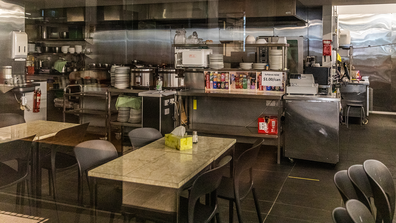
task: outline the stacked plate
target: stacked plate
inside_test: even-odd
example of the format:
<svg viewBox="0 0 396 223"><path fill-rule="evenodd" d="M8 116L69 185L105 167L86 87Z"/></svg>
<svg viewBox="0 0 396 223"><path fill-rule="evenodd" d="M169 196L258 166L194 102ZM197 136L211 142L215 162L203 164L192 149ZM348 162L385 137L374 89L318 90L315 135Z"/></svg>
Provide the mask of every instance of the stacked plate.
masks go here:
<svg viewBox="0 0 396 223"><path fill-rule="evenodd" d="M114 87L115 85L115 69L120 66L114 65L112 66L111 67L110 72L111 82L111 86Z"/></svg>
<svg viewBox="0 0 396 223"><path fill-rule="evenodd" d="M121 89L125 89L129 87L129 81L130 67L116 67L115 70L115 88Z"/></svg>
<svg viewBox="0 0 396 223"><path fill-rule="evenodd" d="M219 69L224 68L223 58L223 54L209 54L209 67L213 69Z"/></svg>
<svg viewBox="0 0 396 223"><path fill-rule="evenodd" d="M282 69L283 59L282 54L282 50L269 49L269 66L271 70L280 70Z"/></svg>
<svg viewBox="0 0 396 223"><path fill-rule="evenodd" d="M118 114L117 121L120 122L128 122L128 121L130 118L130 108L128 107L119 107L118 110Z"/></svg>
<svg viewBox="0 0 396 223"><path fill-rule="evenodd" d="M253 69L260 70L264 70L266 65L268 64L266 63L253 63Z"/></svg>
<svg viewBox="0 0 396 223"><path fill-rule="evenodd" d="M130 111L130 117L128 121L129 122L135 124L137 124L141 122L141 109L135 109L131 108Z"/></svg>
<svg viewBox="0 0 396 223"><path fill-rule="evenodd" d="M239 64L241 69L247 70L252 69L252 64L254 63L241 63Z"/></svg>

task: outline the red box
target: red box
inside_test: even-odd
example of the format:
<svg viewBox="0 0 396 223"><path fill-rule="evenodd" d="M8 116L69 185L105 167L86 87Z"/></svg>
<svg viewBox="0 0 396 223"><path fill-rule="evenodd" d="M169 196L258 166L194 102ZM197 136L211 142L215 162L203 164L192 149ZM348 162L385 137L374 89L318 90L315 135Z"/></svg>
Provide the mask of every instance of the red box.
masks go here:
<svg viewBox="0 0 396 223"><path fill-rule="evenodd" d="M273 135L277 135L278 131L278 125L277 116L267 116L263 117L259 117L258 120L258 133L268 134Z"/></svg>

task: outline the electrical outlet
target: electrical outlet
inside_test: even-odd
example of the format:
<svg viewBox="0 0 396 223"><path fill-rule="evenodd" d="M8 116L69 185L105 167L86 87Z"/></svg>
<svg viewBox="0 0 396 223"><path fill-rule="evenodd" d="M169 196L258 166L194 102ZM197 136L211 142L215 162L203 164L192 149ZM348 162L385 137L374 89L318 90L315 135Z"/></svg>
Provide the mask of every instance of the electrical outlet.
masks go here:
<svg viewBox="0 0 396 223"><path fill-rule="evenodd" d="M169 102L170 104L174 104L175 103L175 99L173 98L171 98Z"/></svg>
<svg viewBox="0 0 396 223"><path fill-rule="evenodd" d="M165 100L164 101L164 106L169 106L169 99Z"/></svg>
<svg viewBox="0 0 396 223"><path fill-rule="evenodd" d="M164 115L168 115L170 113L170 109L169 108L165 108L167 109L164 109Z"/></svg>

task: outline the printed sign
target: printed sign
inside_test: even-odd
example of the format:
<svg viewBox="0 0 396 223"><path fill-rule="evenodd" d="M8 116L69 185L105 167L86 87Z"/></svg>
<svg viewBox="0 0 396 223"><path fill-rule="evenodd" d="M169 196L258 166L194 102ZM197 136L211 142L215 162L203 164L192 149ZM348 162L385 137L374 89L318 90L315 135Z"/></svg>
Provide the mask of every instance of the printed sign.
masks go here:
<svg viewBox="0 0 396 223"><path fill-rule="evenodd" d="M262 86L280 86L281 88L282 84L283 72L269 71L263 71L261 76Z"/></svg>

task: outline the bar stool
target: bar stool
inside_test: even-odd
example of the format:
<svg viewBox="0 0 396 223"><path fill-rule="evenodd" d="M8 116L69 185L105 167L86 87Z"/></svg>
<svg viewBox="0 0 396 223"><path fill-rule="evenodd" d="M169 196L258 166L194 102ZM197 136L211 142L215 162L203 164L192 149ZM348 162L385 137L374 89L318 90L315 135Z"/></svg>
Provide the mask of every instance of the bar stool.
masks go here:
<svg viewBox="0 0 396 223"><path fill-rule="evenodd" d="M360 124L361 126L363 122L363 118L365 118L365 116L364 103L362 101L358 100L349 100L346 104L347 108L346 120L347 128L348 128L349 118L350 108L352 107L361 109L360 110Z"/></svg>

